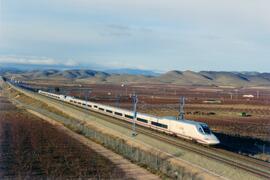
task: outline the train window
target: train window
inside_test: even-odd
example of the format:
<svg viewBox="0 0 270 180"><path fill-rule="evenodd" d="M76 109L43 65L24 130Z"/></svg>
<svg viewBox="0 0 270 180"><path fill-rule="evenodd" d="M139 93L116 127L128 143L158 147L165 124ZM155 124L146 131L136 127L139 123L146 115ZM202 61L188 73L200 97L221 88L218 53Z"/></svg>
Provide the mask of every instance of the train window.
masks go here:
<svg viewBox="0 0 270 180"><path fill-rule="evenodd" d="M156 122L151 122L151 124L159 127L166 128L167 130L168 126L167 125Z"/></svg>
<svg viewBox="0 0 270 180"><path fill-rule="evenodd" d="M106 110L106 112L111 113L113 112L110 110Z"/></svg>
<svg viewBox="0 0 270 180"><path fill-rule="evenodd" d="M82 105L86 106L87 105L83 103Z"/></svg>
<svg viewBox="0 0 270 180"><path fill-rule="evenodd" d="M133 119L133 116L127 115L125 113L125 117L131 119Z"/></svg>
<svg viewBox="0 0 270 180"><path fill-rule="evenodd" d="M90 105L86 105L91 108L93 106Z"/></svg>
<svg viewBox="0 0 270 180"><path fill-rule="evenodd" d="M137 121L144 122L144 123L148 123L148 121L144 119L140 118L137 118Z"/></svg>
<svg viewBox="0 0 270 180"><path fill-rule="evenodd" d="M99 108L99 110L104 111L104 109L103 108Z"/></svg>
<svg viewBox="0 0 270 180"><path fill-rule="evenodd" d="M94 108L98 108L98 106L94 105Z"/></svg>
<svg viewBox="0 0 270 180"><path fill-rule="evenodd" d="M204 125L200 126L202 127L205 134L211 134L211 132L209 128L207 127L209 126Z"/></svg>
<svg viewBox="0 0 270 180"><path fill-rule="evenodd" d="M78 102L78 104L81 104L81 102Z"/></svg>
<svg viewBox="0 0 270 180"><path fill-rule="evenodd" d="M198 128L198 129L200 133L204 134L204 133L201 127Z"/></svg>
<svg viewBox="0 0 270 180"><path fill-rule="evenodd" d="M122 116L122 113L116 112L113 114L120 116Z"/></svg>
<svg viewBox="0 0 270 180"><path fill-rule="evenodd" d="M70 100L70 102L73 102L73 100Z"/></svg>

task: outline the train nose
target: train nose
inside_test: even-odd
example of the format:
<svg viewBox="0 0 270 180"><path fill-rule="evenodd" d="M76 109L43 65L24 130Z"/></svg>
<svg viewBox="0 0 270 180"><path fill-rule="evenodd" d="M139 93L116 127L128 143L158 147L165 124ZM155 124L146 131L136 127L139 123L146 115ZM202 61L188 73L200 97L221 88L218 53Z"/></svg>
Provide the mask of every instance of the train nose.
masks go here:
<svg viewBox="0 0 270 180"><path fill-rule="evenodd" d="M213 144L220 144L220 141L217 139L216 139Z"/></svg>
<svg viewBox="0 0 270 180"><path fill-rule="evenodd" d="M210 145L215 145L220 143L220 141L215 137L217 136L212 135L204 139L208 141L206 142Z"/></svg>
<svg viewBox="0 0 270 180"><path fill-rule="evenodd" d="M210 141L210 143L213 145L221 143L220 142L217 137L213 135Z"/></svg>

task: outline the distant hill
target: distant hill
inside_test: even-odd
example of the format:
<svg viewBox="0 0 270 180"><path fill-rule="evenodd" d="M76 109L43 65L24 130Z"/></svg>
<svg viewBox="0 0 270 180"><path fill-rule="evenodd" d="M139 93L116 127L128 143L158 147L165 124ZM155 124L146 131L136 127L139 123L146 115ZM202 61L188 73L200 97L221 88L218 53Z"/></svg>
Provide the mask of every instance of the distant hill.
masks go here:
<svg viewBox="0 0 270 180"><path fill-rule="evenodd" d="M38 70L28 71L20 73L13 74L8 73L6 74L10 76L12 75L18 78L27 79L33 79L31 80L39 79L37 80L46 79L80 79L97 77L101 77L105 78L108 76L110 76L110 74L104 72L91 70L63 70L65 71L51 69L49 70Z"/></svg>
<svg viewBox="0 0 270 180"><path fill-rule="evenodd" d="M160 81L164 83L170 83L182 85L210 85L213 83L210 79L205 77L199 73L198 73L191 71L183 71L185 72L177 71L170 71L166 73L159 76L158 79Z"/></svg>
<svg viewBox="0 0 270 180"><path fill-rule="evenodd" d="M2 67L0 64L0 75L8 74L9 73L16 74L25 72L25 71L17 69L18 68L10 68Z"/></svg>
<svg viewBox="0 0 270 180"><path fill-rule="evenodd" d="M52 69L46 70L22 71L12 69L10 70L0 71L3 74L8 77L12 76L22 80L65 80L77 82L92 83L114 83L118 84L123 83L159 83L183 85L191 85L214 86L233 86L237 87L242 86L270 86L270 73L246 72L227 72L205 71L198 72L188 71L170 71L166 73L162 74L155 74L150 75L152 72L144 71L140 71L134 70L133 75L129 70L125 74L125 70L117 71L108 71L104 72L100 71L78 69L72 70L56 70Z"/></svg>
<svg viewBox="0 0 270 180"><path fill-rule="evenodd" d="M211 79L212 79L213 84L220 86L222 85L241 86L269 86L270 84L270 79L265 78L270 75L270 73L250 73L230 72L224 72L204 71L199 73L200 74Z"/></svg>
<svg viewBox="0 0 270 180"><path fill-rule="evenodd" d="M105 72L112 74L121 74L136 75L152 76L156 76L160 75L160 74L153 71L147 70L133 69L126 68L122 69L113 69L105 70Z"/></svg>

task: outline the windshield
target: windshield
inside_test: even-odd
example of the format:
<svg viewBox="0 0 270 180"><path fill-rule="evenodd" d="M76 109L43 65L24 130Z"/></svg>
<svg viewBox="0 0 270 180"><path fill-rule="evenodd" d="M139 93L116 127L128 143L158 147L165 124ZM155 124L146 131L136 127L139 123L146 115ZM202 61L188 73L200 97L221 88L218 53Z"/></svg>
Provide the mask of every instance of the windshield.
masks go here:
<svg viewBox="0 0 270 180"><path fill-rule="evenodd" d="M211 130L207 127L209 126L203 125L201 125L202 128L205 134L211 134Z"/></svg>

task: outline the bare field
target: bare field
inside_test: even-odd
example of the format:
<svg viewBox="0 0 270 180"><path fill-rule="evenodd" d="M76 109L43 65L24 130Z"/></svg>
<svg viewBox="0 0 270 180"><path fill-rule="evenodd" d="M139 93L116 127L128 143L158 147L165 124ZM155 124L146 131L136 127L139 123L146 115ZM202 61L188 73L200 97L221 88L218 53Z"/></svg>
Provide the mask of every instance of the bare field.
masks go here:
<svg viewBox="0 0 270 180"><path fill-rule="evenodd" d="M187 118L200 121L206 122L216 131L234 135L247 136L257 138L264 140L269 140L270 130L270 89L262 89L246 88L240 89L209 87L185 87L173 85L158 85L152 84L146 85L140 84L126 85L122 86L120 85L102 84L80 85L70 84L67 86L57 84L59 85L50 85L49 88L53 92L55 87L59 87L60 93L66 94L84 99L90 99L93 101L114 105L118 105L124 108L131 109L131 102L130 95L134 92L138 93L139 101L138 108L140 112L143 112L160 116L174 116L178 114L179 104L179 96L186 96L186 105L185 109ZM253 94L255 98L243 98L243 94ZM216 100L221 102L215 104L205 103L208 100ZM44 88L48 91L48 86L40 85L35 85L36 88ZM247 113L248 117L242 117L241 113Z"/></svg>
<svg viewBox="0 0 270 180"><path fill-rule="evenodd" d="M125 178L125 173L106 158L98 154L92 150L86 147L79 142L60 131L52 125L15 107L4 98L0 97L0 150L0 179L7 178L18 178L22 179L43 178L83 178L106 179Z"/></svg>
<svg viewBox="0 0 270 180"><path fill-rule="evenodd" d="M61 93L97 102L118 106L123 108L132 109L130 95L134 92L138 93L139 101L138 108L139 112L147 113L160 116L177 116L179 107L179 96L186 96L186 104L185 108L186 114L186 118L207 123L225 145L237 152L243 152L254 155L263 154L270 151L270 89L266 88L245 88L237 89L233 88L205 87L193 87L195 86L186 87L173 85L151 84L88 84L71 84L66 85L56 82L44 84L31 83L31 86L36 88L54 92L56 87L60 94ZM252 94L255 98L243 98L244 94ZM242 116L243 112L247 114L246 118Z"/></svg>

